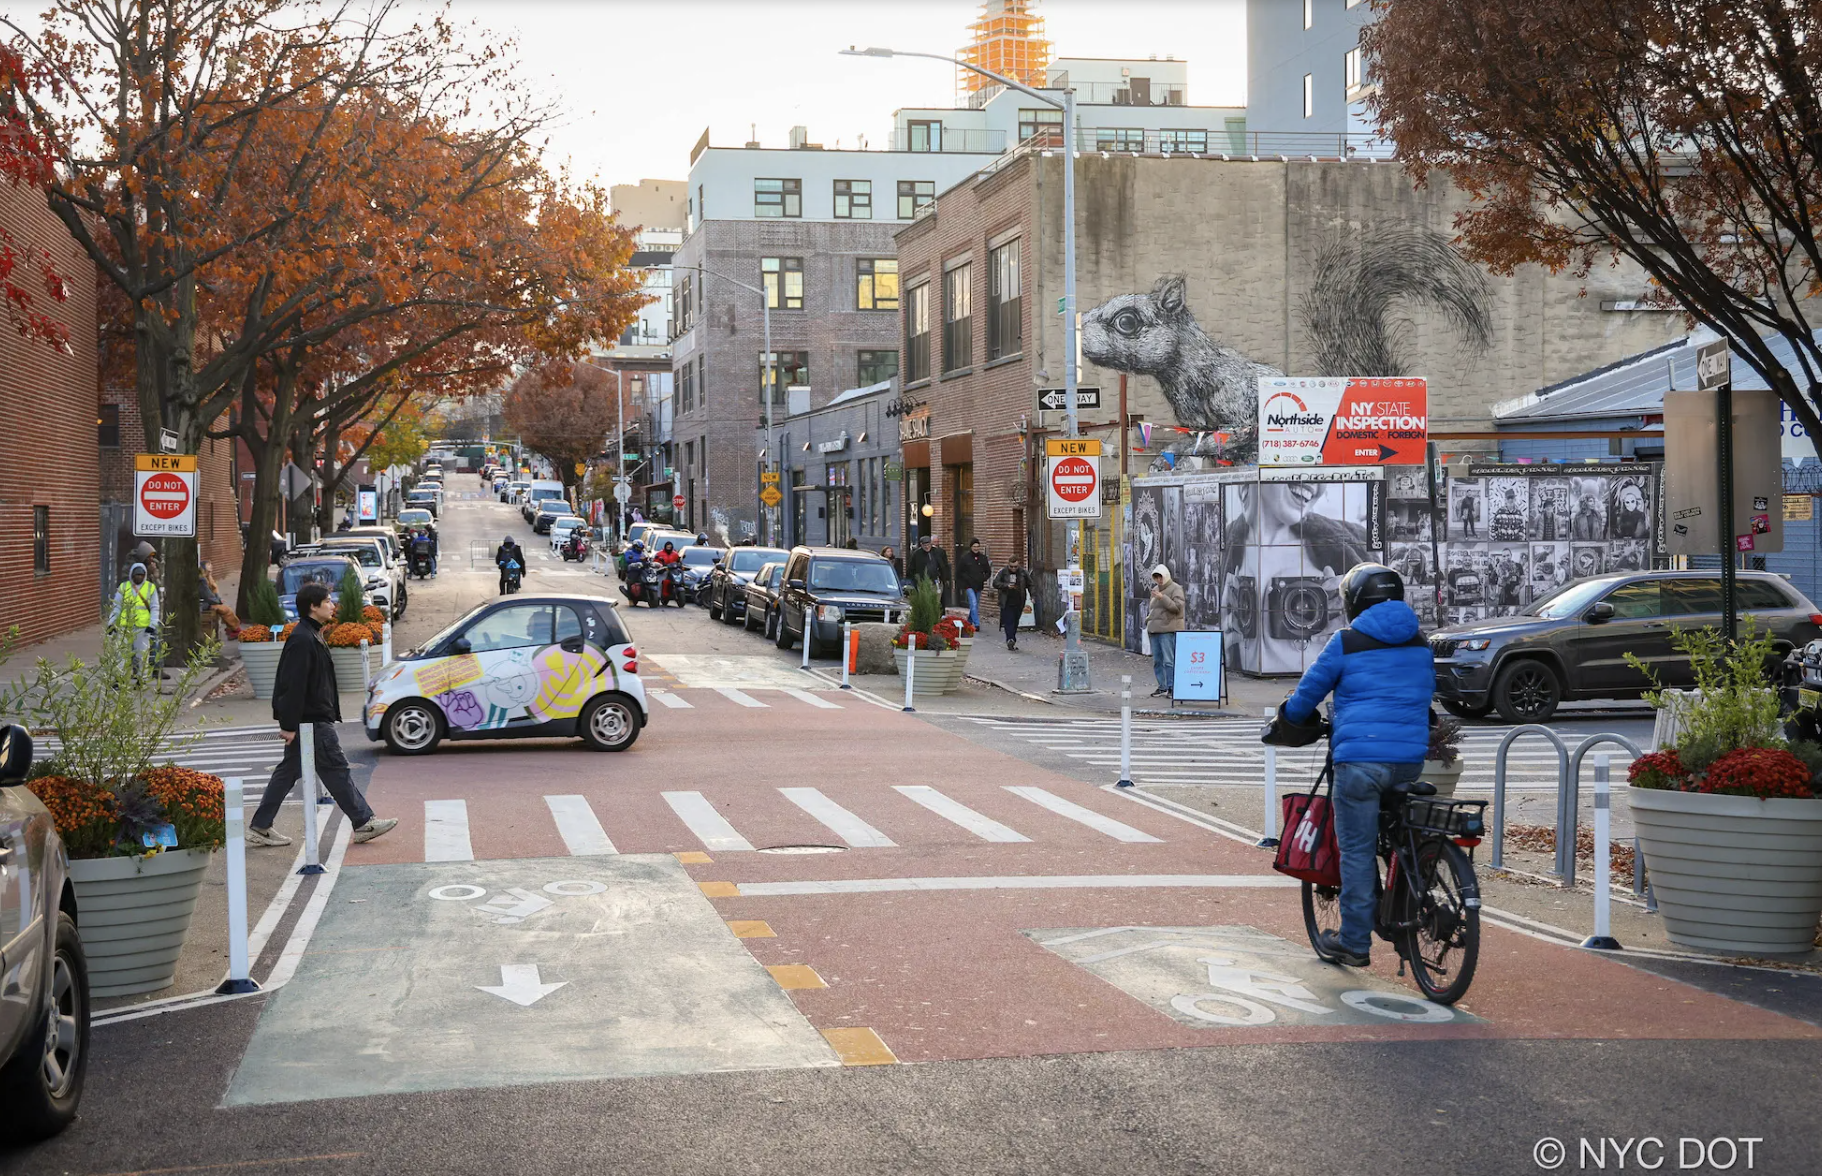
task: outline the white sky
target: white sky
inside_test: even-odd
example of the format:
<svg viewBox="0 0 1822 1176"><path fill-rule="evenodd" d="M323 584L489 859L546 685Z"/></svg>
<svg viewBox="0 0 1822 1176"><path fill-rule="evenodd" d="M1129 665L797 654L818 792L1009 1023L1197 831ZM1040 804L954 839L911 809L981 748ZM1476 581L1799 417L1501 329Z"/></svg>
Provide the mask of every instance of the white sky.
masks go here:
<svg viewBox="0 0 1822 1176"><path fill-rule="evenodd" d="M760 143L783 147L791 125L806 125L812 142L853 147L861 134L874 146L889 142L892 112L899 107L954 105L954 70L937 61L842 58L837 51L851 44L954 54L964 43L979 0L451 0L454 18L518 40L526 80L571 114L551 135L550 162L569 161L575 176L608 184L687 177L689 152L706 125L716 146L740 145L755 122ZM1055 56L1144 58L1169 54L1189 63L1189 101L1197 105L1245 105L1245 0L1038 0Z"/></svg>

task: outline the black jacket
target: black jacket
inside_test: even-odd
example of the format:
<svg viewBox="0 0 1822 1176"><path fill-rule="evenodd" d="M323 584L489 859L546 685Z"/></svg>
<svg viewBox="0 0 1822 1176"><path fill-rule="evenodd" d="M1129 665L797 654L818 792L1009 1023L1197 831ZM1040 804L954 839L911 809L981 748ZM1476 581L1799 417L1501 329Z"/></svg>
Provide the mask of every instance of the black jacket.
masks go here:
<svg viewBox="0 0 1822 1176"><path fill-rule="evenodd" d="M1023 569L1014 570L1004 567L994 581L994 587L1000 592L1002 601L1022 607L1025 599L1031 588L1030 574Z"/></svg>
<svg viewBox="0 0 1822 1176"><path fill-rule="evenodd" d="M283 731L296 731L301 722L332 723L341 721L338 691L330 652L321 637L321 626L307 617L299 620L286 642L278 664L272 699L273 716Z"/></svg>
<svg viewBox="0 0 1822 1176"><path fill-rule="evenodd" d="M909 558L908 570L910 579L914 582L918 579L928 577L940 585L946 583L949 578L949 570L947 558L941 549L933 545L927 553L921 546L915 550Z"/></svg>
<svg viewBox="0 0 1822 1176"><path fill-rule="evenodd" d="M497 548L495 554L496 565L504 572L506 563L510 560L515 561L519 564L521 573L526 569L526 558L522 548L515 543L509 547L504 544Z"/></svg>
<svg viewBox="0 0 1822 1176"><path fill-rule="evenodd" d="M972 589L978 592L983 591L991 578L991 567L989 559L983 554L967 551L960 555L957 570L957 583L964 589Z"/></svg>

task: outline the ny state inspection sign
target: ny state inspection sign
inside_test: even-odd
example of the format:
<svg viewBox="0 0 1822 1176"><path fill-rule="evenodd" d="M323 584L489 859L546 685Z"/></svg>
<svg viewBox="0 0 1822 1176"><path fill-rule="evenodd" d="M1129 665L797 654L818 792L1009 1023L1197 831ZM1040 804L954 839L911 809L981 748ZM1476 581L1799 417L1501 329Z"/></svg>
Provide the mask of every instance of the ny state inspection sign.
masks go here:
<svg viewBox="0 0 1822 1176"><path fill-rule="evenodd" d="M1427 380L1419 377L1259 377L1258 390L1259 465L1264 466L1297 466L1422 464L1427 438Z"/></svg>

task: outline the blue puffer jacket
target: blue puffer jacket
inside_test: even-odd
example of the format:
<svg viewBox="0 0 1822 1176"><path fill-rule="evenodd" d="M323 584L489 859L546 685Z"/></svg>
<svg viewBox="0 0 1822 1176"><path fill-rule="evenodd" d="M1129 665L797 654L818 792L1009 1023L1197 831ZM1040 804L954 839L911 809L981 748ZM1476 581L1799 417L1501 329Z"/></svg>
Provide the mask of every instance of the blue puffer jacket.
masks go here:
<svg viewBox="0 0 1822 1176"><path fill-rule="evenodd" d="M1295 722L1306 723L1325 696L1334 693L1334 729L1331 740L1335 762L1418 763L1424 761L1429 739L1428 721L1435 683L1432 652L1420 636L1418 615L1404 601L1383 601L1364 610L1348 628L1334 634L1283 707L1286 715Z"/></svg>

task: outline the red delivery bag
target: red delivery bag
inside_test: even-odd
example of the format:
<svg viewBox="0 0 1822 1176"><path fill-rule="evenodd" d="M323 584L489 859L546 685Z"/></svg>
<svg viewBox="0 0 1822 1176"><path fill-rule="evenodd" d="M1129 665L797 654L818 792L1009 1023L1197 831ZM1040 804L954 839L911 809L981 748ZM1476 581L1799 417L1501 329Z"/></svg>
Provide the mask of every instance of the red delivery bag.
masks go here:
<svg viewBox="0 0 1822 1176"><path fill-rule="evenodd" d="M1274 871L1320 886L1338 889L1341 885L1340 858L1330 797L1319 793L1324 778L1319 778L1316 788L1308 793L1295 793L1282 799L1282 833L1273 864Z"/></svg>

